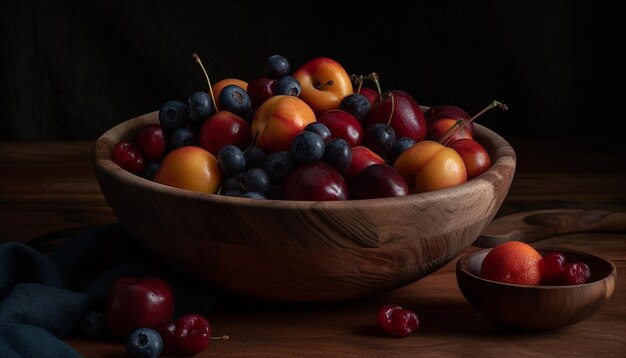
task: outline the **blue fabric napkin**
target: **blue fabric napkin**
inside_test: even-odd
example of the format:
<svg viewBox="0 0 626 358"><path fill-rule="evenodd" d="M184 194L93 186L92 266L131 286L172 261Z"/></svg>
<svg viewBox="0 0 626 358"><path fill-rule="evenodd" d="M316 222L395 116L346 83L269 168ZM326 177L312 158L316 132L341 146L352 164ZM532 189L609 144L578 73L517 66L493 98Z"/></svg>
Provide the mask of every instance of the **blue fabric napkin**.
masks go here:
<svg viewBox="0 0 626 358"><path fill-rule="evenodd" d="M0 357L81 357L78 353L61 339L70 335L80 334L79 326L96 313L102 312L104 298L110 286L122 275L133 275L137 276L154 275L164 278L171 286L175 302L175 317L190 313L205 315L212 307L214 302L208 288L161 264L144 250L120 224L111 224L99 227L86 229L74 235L49 255L43 253L25 244L14 242L0 244Z"/></svg>

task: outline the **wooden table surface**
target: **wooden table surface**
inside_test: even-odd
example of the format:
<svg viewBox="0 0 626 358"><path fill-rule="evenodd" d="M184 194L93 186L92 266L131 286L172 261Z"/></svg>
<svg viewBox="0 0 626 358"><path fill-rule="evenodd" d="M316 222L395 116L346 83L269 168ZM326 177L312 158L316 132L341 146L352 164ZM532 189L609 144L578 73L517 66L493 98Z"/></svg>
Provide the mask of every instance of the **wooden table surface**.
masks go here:
<svg viewBox="0 0 626 358"><path fill-rule="evenodd" d="M542 244L590 252L613 260L618 270L616 288L611 298L597 313L586 320L559 330L543 332L524 331L506 328L492 322L473 309L458 290L454 271L456 260L426 278L394 291L359 301L317 305L264 303L220 294L215 308L208 316L216 333L227 333L232 338L226 342L216 341L198 356L238 357L242 356L285 357L315 356L336 357L389 356L604 356L626 357L626 234L591 233L567 235L543 240ZM91 142L40 142L24 143L0 142L0 242L13 241L27 242L52 232L62 232L116 221L100 191L91 166ZM569 208L626 211L626 147L618 144L582 139L537 140L518 139L510 141L518 156L518 165L511 189L498 215L536 209ZM394 303L415 310L421 319L420 331L407 338L389 338L380 334L375 325L375 313L385 303ZM65 340L86 357L113 357L126 355L122 344L70 337Z"/></svg>

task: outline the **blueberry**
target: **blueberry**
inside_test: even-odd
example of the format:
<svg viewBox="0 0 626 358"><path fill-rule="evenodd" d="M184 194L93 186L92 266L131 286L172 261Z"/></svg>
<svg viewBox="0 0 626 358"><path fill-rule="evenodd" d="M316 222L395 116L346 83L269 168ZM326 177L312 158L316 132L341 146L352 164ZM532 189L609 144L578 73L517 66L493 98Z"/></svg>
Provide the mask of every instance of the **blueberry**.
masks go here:
<svg viewBox="0 0 626 358"><path fill-rule="evenodd" d="M244 154L245 159L246 163L246 169L257 168L263 168L265 162L268 156L268 154L261 148L257 146L253 145L246 150Z"/></svg>
<svg viewBox="0 0 626 358"><path fill-rule="evenodd" d="M303 163L316 162L321 158L324 152L324 141L320 135L316 133L308 131L301 131L293 140L291 144L291 153L294 159L298 162Z"/></svg>
<svg viewBox="0 0 626 358"><path fill-rule="evenodd" d="M214 109L210 95L206 92L202 91L198 91L191 94L188 98L188 103L189 115L191 122L194 126L198 127L210 116L214 113Z"/></svg>
<svg viewBox="0 0 626 358"><path fill-rule="evenodd" d="M258 192L246 192L241 195L241 197L255 199L259 200L260 199L265 199L267 198L265 194Z"/></svg>
<svg viewBox="0 0 626 358"><path fill-rule="evenodd" d="M339 109L341 109L353 115L361 122L366 117L370 110L370 104L368 100L363 94L353 93L343 98L339 105Z"/></svg>
<svg viewBox="0 0 626 358"><path fill-rule="evenodd" d="M363 139L363 145L369 148L373 151L378 154L383 155L392 148L394 144L396 139L395 132L391 126L386 123L376 123L366 128Z"/></svg>
<svg viewBox="0 0 626 358"><path fill-rule="evenodd" d="M107 331L107 326L102 312L93 310L88 312L82 316L79 322L79 329L82 334L88 337L93 338L103 336Z"/></svg>
<svg viewBox="0 0 626 358"><path fill-rule="evenodd" d="M295 167L295 162L290 152L286 151L276 151L269 155L266 161L264 167L270 178L273 184L279 184L283 182L288 175Z"/></svg>
<svg viewBox="0 0 626 358"><path fill-rule="evenodd" d="M246 163L244 155L240 148L234 145L230 144L222 147L218 152L217 160L223 173L227 176L234 176L245 171L246 167Z"/></svg>
<svg viewBox="0 0 626 358"><path fill-rule="evenodd" d="M236 85L231 84L224 87L221 91L219 95L219 105L222 110L226 110L231 112L239 116L243 117L247 115L251 108L251 100L247 92L240 87Z"/></svg>
<svg viewBox="0 0 626 358"><path fill-rule="evenodd" d="M352 151L350 146L348 142L341 138L335 138L326 143L325 150L322 159L322 161L332 166L339 171L342 172L347 169L350 165L352 160Z"/></svg>
<svg viewBox="0 0 626 358"><path fill-rule="evenodd" d="M240 191L244 188L241 185L241 180L243 179L243 175L241 173L240 175L232 176L227 177L223 179L221 189L220 191L223 193L227 193L234 190Z"/></svg>
<svg viewBox="0 0 626 358"><path fill-rule="evenodd" d="M226 192L221 195L227 196L236 197L241 197L243 194L243 192L239 190L230 190Z"/></svg>
<svg viewBox="0 0 626 358"><path fill-rule="evenodd" d="M245 175L242 181L242 184L246 192L257 192L265 194L269 193L271 190L271 180L269 176L265 170L260 168L253 168L246 171Z"/></svg>
<svg viewBox="0 0 626 358"><path fill-rule="evenodd" d="M282 76L287 75L290 71L290 65L288 61L284 56L278 55L272 55L267 58L266 63L265 71L264 72L266 76L273 78L278 78Z"/></svg>
<svg viewBox="0 0 626 358"><path fill-rule="evenodd" d="M157 331L149 328L139 328L132 332L128 337L126 341L126 348L128 353L131 357L152 358L160 357L163 347L163 342L161 337Z"/></svg>
<svg viewBox="0 0 626 358"><path fill-rule="evenodd" d="M177 129L173 131L170 137L170 148L171 150L185 146L195 145L197 138L197 134L192 128L188 127L183 127Z"/></svg>
<svg viewBox="0 0 626 358"><path fill-rule="evenodd" d="M142 177L149 180L153 180L156 174L160 168L160 162L152 161L147 161L143 170L140 174Z"/></svg>
<svg viewBox="0 0 626 358"><path fill-rule="evenodd" d="M407 137L403 137L398 139L387 153L387 156L392 164L395 162L398 156L415 144L417 142L413 138Z"/></svg>
<svg viewBox="0 0 626 358"><path fill-rule="evenodd" d="M189 111L188 106L184 103L180 101L176 100L172 100L167 102L160 108L158 116L159 118L159 122L162 128L169 131L173 131L176 129L186 126L189 122Z"/></svg>
<svg viewBox="0 0 626 358"><path fill-rule="evenodd" d="M287 75L278 79L275 86L274 91L274 95L281 95L298 96L301 92L301 86L298 80L292 76Z"/></svg>
<svg viewBox="0 0 626 358"><path fill-rule="evenodd" d="M332 139L332 134L329 129L324 123L316 121L308 124L304 127L303 131L308 131L316 133L320 135L324 141L325 143Z"/></svg>

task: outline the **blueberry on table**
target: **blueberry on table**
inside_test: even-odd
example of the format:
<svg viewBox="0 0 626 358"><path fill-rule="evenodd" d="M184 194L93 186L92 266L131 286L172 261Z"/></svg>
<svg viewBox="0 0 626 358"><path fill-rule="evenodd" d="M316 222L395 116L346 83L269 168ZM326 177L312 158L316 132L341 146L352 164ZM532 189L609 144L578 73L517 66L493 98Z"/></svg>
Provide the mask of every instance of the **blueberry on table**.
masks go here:
<svg viewBox="0 0 626 358"><path fill-rule="evenodd" d="M164 130L172 131L178 128L185 126L189 123L190 119L189 114L189 110L187 104L177 100L172 100L165 103L160 109L158 115L161 126Z"/></svg>
<svg viewBox="0 0 626 358"><path fill-rule="evenodd" d="M126 343L126 348L128 353L131 357L144 358L154 358L159 357L163 349L163 342L159 333L153 329L147 328L139 328L132 332L128 337Z"/></svg>

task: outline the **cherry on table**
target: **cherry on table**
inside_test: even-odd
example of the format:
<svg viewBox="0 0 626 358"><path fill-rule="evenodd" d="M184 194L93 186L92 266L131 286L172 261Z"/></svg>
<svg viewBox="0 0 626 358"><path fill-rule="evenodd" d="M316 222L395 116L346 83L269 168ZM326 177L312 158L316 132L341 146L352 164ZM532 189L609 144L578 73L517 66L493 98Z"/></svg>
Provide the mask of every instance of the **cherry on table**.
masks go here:
<svg viewBox="0 0 626 358"><path fill-rule="evenodd" d="M382 328L386 332L391 335L399 337L406 337L419 328L419 321L415 312L411 310L407 310L397 305L389 304L383 306L378 310L377 317L378 326Z"/></svg>

